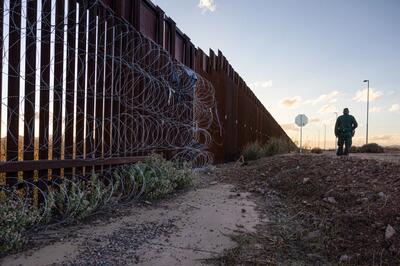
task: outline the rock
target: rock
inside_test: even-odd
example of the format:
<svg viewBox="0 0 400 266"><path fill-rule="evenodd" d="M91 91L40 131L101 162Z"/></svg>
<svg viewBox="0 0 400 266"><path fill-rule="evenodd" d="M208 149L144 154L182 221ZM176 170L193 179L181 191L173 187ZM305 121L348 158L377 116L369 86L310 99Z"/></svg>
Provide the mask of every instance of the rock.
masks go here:
<svg viewBox="0 0 400 266"><path fill-rule="evenodd" d="M322 260L323 258L321 255L312 253L308 253L310 254L307 254L307 257L311 258L309 259L318 260Z"/></svg>
<svg viewBox="0 0 400 266"><path fill-rule="evenodd" d="M310 178L304 178L303 180L303 184L307 184L305 183L309 182Z"/></svg>
<svg viewBox="0 0 400 266"><path fill-rule="evenodd" d="M216 181L214 181L209 184L211 185L215 185L219 183Z"/></svg>
<svg viewBox="0 0 400 266"><path fill-rule="evenodd" d="M394 236L396 232L394 228L390 225L387 225L385 232L385 239L388 240Z"/></svg>
<svg viewBox="0 0 400 266"><path fill-rule="evenodd" d="M257 191L258 192L262 194L265 194L266 191L264 189L260 188L258 188Z"/></svg>
<svg viewBox="0 0 400 266"><path fill-rule="evenodd" d="M386 198L386 196L384 192L379 192L378 195L380 198Z"/></svg>
<svg viewBox="0 0 400 266"><path fill-rule="evenodd" d="M321 235L320 231L318 230L310 232L306 235L305 239L308 240L312 240L320 237Z"/></svg>
<svg viewBox="0 0 400 266"><path fill-rule="evenodd" d="M337 202L334 197L327 197L323 199L323 201L328 202L332 204L336 204Z"/></svg>
<svg viewBox="0 0 400 266"><path fill-rule="evenodd" d="M244 213L247 211L245 209L241 209L241 212Z"/></svg>
<svg viewBox="0 0 400 266"><path fill-rule="evenodd" d="M339 262L348 262L350 259L351 258L347 255L342 255L339 260Z"/></svg>
<svg viewBox="0 0 400 266"><path fill-rule="evenodd" d="M358 199L357 198L357 202L367 202L370 200L366 197Z"/></svg>

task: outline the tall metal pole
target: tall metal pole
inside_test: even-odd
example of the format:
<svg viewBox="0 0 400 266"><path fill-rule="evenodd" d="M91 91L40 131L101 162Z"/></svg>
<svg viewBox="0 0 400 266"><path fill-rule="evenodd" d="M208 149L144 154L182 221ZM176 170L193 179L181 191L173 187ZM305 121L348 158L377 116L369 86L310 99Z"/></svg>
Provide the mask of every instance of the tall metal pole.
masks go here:
<svg viewBox="0 0 400 266"><path fill-rule="evenodd" d="M324 124L324 150L326 150L326 124Z"/></svg>
<svg viewBox="0 0 400 266"><path fill-rule="evenodd" d="M302 153L302 135L303 121L303 117L301 117L301 121L300 134L300 153Z"/></svg>
<svg viewBox="0 0 400 266"><path fill-rule="evenodd" d="M318 130L318 148L320 148L320 130Z"/></svg>
<svg viewBox="0 0 400 266"><path fill-rule="evenodd" d="M338 137L335 136L334 151L336 148L336 146L338 141ZM335 119L336 117L335 121L335 125L338 117L338 112L334 112L335 114Z"/></svg>
<svg viewBox="0 0 400 266"><path fill-rule="evenodd" d="M366 144L368 144L369 122L369 95L370 87L369 80L367 80L368 87L367 88L367 114L366 131Z"/></svg>

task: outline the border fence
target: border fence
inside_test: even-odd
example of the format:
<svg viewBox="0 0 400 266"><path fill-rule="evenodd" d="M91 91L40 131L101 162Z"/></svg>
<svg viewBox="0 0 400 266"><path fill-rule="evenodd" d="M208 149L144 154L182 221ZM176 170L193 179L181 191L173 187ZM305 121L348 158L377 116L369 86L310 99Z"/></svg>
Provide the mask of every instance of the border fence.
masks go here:
<svg viewBox="0 0 400 266"><path fill-rule="evenodd" d="M93 172L97 173L110 171L114 166L136 162L152 152L162 153L167 158L190 161L197 165L233 160L238 157L243 146L256 140L263 142L274 136L289 138L229 63L221 52L206 54L191 43L189 37L180 31L173 20L165 15L162 10L146 0L101 1L97 0L0 0L1 69L0 82L1 105L0 150L0 186L21 186L31 183L40 188L40 182L55 180L67 176L84 177Z"/></svg>

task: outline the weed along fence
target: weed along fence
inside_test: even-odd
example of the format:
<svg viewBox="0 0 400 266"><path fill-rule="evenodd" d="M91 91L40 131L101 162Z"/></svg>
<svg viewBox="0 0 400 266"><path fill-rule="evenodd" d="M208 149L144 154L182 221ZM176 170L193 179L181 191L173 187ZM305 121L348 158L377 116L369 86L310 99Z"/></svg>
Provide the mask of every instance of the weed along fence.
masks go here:
<svg viewBox="0 0 400 266"><path fill-rule="evenodd" d="M1 187L24 187L32 185L40 190L67 177L83 178L93 173L110 174L115 167L136 162L153 152L162 153L166 158L188 161L198 165L237 159L244 144L258 140L262 142L273 136L288 138L284 132L219 51L217 56L212 50L208 56L193 45L188 37L179 30L172 19L167 17L160 8L145 0L96 1L58 0L0 0L1 13L0 17L1 53L2 58L0 84L1 100L0 183Z"/></svg>

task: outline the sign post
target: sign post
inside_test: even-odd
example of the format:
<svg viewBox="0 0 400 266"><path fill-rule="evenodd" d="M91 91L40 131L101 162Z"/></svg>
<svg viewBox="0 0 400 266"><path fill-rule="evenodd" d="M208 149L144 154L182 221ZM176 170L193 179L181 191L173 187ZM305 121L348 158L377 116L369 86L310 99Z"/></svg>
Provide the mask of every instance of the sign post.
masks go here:
<svg viewBox="0 0 400 266"><path fill-rule="evenodd" d="M308 123L308 119L306 115L302 114L299 114L295 119L295 121L296 125L300 127L300 154L302 151L302 128Z"/></svg>

